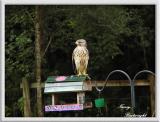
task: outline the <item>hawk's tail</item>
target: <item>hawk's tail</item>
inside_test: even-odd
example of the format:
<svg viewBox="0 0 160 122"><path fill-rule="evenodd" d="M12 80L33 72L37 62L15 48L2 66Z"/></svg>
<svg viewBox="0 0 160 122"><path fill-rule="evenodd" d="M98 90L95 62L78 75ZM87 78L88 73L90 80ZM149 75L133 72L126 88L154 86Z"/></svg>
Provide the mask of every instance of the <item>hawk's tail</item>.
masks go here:
<svg viewBox="0 0 160 122"><path fill-rule="evenodd" d="M73 54L72 55L72 64L73 70L75 74L77 73L76 70L74 61Z"/></svg>

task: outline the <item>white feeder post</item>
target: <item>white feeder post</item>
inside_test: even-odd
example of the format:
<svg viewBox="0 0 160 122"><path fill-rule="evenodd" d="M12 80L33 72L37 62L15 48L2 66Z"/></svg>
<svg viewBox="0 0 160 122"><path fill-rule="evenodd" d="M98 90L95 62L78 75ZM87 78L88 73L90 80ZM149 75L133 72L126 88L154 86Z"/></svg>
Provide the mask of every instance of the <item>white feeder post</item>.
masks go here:
<svg viewBox="0 0 160 122"><path fill-rule="evenodd" d="M85 92L77 92L77 104L84 104L85 102Z"/></svg>
<svg viewBox="0 0 160 122"><path fill-rule="evenodd" d="M54 94L52 94L52 105L56 105L58 101L58 95Z"/></svg>

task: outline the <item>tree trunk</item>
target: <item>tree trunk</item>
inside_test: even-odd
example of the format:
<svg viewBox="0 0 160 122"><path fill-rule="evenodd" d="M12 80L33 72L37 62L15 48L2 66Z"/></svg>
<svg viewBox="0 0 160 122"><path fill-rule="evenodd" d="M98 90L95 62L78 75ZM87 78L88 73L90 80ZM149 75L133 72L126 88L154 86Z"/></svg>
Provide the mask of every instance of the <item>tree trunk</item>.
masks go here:
<svg viewBox="0 0 160 122"><path fill-rule="evenodd" d="M37 113L39 117L42 117L43 116L42 101L42 97L41 82L41 60L42 62L41 53L41 47L42 37L41 39L42 35L42 30L41 26L42 24L41 13L40 6L36 6L35 11L35 50L36 66L36 81L38 85L37 90Z"/></svg>

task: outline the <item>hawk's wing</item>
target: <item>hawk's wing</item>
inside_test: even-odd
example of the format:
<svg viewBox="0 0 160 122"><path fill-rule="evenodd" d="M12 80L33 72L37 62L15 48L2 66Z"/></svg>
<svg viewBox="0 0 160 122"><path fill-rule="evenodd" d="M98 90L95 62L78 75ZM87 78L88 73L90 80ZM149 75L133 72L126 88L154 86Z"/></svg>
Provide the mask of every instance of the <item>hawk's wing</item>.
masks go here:
<svg viewBox="0 0 160 122"><path fill-rule="evenodd" d="M73 70L76 75L77 72L76 71L74 58L74 52L73 50L72 57L72 64Z"/></svg>
<svg viewBox="0 0 160 122"><path fill-rule="evenodd" d="M86 70L87 68L89 57L89 53L86 47L76 47L73 52L72 55L72 64L74 69L74 73L77 73L77 70Z"/></svg>
<svg viewBox="0 0 160 122"><path fill-rule="evenodd" d="M87 66L88 64L89 56L89 52L87 48L86 47L87 56L86 54Z"/></svg>

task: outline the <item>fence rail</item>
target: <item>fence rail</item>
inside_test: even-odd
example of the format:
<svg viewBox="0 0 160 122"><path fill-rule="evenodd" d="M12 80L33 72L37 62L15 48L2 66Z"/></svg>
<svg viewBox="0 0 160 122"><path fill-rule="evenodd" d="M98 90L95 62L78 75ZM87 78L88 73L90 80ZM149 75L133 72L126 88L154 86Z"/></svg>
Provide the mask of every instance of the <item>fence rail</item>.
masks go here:
<svg viewBox="0 0 160 122"><path fill-rule="evenodd" d="M113 87L116 86L114 87L126 86L130 86L130 85L128 80L109 80L106 85L106 87ZM135 86L149 86L150 84L149 80L136 80L135 82ZM101 87L104 86L105 81L101 81L103 80L99 81L96 81L97 83L97 86ZM35 81L35 83L30 84L30 88L37 88L38 86L38 85ZM91 82L91 87L95 87L95 81L92 81ZM45 84L46 83L41 83L41 88L44 88ZM21 83L20 88L22 88L22 84Z"/></svg>

